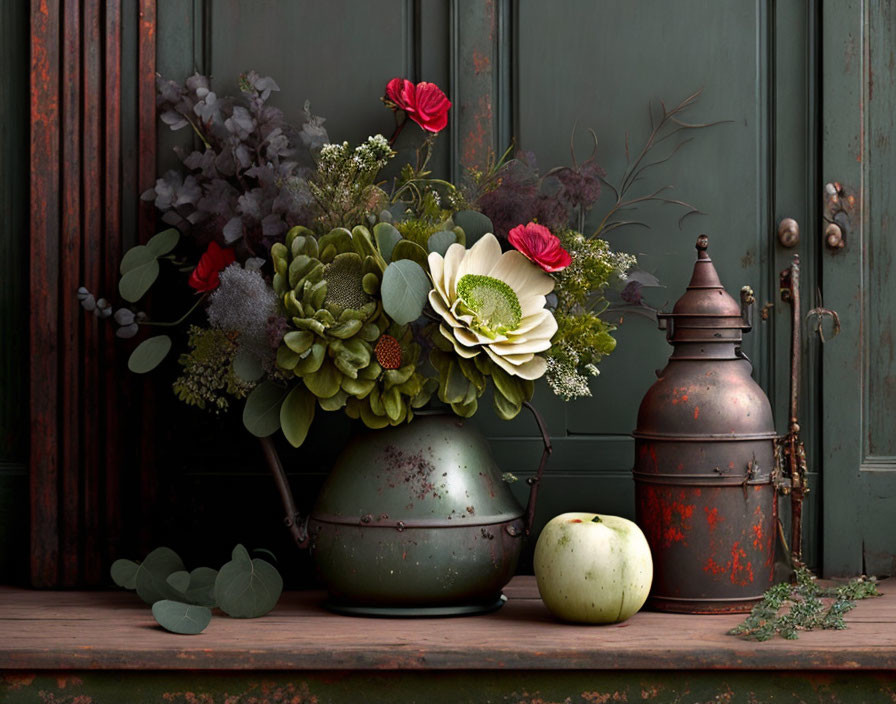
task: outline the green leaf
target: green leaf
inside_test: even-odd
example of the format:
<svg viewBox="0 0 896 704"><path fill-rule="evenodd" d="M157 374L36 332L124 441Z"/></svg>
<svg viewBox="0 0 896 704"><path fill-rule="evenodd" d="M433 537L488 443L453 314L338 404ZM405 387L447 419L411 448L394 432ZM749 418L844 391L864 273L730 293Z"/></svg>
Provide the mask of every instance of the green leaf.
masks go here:
<svg viewBox="0 0 896 704"><path fill-rule="evenodd" d="M126 300L132 303L137 302L148 290L158 277L159 273L159 265L157 260L153 255L152 258L131 268L123 274L119 282L119 294Z"/></svg>
<svg viewBox="0 0 896 704"><path fill-rule="evenodd" d="M387 315L400 325L408 324L419 318L426 303L428 294L431 288L431 283L424 269L416 262L409 259L403 259L399 261L394 261L387 266L381 286L381 292L383 307Z"/></svg>
<svg viewBox="0 0 896 704"><path fill-rule="evenodd" d="M394 247L402 238L401 234L391 223L381 222L374 226L374 236L381 255L387 263L391 262L391 258Z"/></svg>
<svg viewBox="0 0 896 704"><path fill-rule="evenodd" d="M241 346L238 349L234 357L232 365L233 371L235 375L244 381L251 382L257 381L263 376L264 372L261 362L257 355L251 351Z"/></svg>
<svg viewBox="0 0 896 704"><path fill-rule="evenodd" d="M464 210L455 214L453 218L455 224L461 227L465 233L466 245L469 248L486 233L494 233L494 229L492 221L485 215L476 211L470 210Z"/></svg>
<svg viewBox="0 0 896 704"><path fill-rule="evenodd" d="M164 599L178 600L182 598L181 594L167 582L168 575L185 569L181 558L172 550L166 547L160 547L152 551L139 566L135 578L136 591L139 597L148 604L153 604L157 601Z"/></svg>
<svg viewBox="0 0 896 704"><path fill-rule="evenodd" d="M184 571L174 573L168 577L167 581L181 593L184 600L192 604L209 607L217 606L214 599L214 586L218 571L208 567L198 567L188 574Z"/></svg>
<svg viewBox="0 0 896 704"><path fill-rule="evenodd" d="M171 349L172 341L168 335L159 335L147 339L140 343L131 354L128 361L128 369L134 373L141 374L149 372L161 363Z"/></svg>
<svg viewBox="0 0 896 704"><path fill-rule="evenodd" d="M402 260L409 260L414 261L420 265L424 270L428 270L428 254L426 250L416 243L409 240L403 239L395 245L392 251L392 263L396 263Z"/></svg>
<svg viewBox="0 0 896 704"><path fill-rule="evenodd" d="M165 629L176 634L193 635L201 633L208 625L211 619L212 613L210 609L204 606L194 605L166 599L158 601L151 606L154 619Z"/></svg>
<svg viewBox="0 0 896 704"><path fill-rule="evenodd" d="M146 247L157 257L167 254L175 248L180 238L180 234L178 230L174 228L170 228L160 232L155 235L147 242Z"/></svg>
<svg viewBox="0 0 896 704"><path fill-rule="evenodd" d="M496 414L503 420L510 420L516 417L519 413L521 409L521 403L515 403L507 398L496 388L493 394L493 403Z"/></svg>
<svg viewBox="0 0 896 704"><path fill-rule="evenodd" d="M249 553L247 549L241 544L237 544L232 552L232 560L243 563L247 563L251 562L251 558Z"/></svg>
<svg viewBox="0 0 896 704"><path fill-rule="evenodd" d="M139 566L136 562L125 559L119 559L113 562L110 570L112 579L117 586L127 589L134 590L136 587L136 576Z"/></svg>
<svg viewBox="0 0 896 704"><path fill-rule="evenodd" d="M280 407L280 424L284 435L293 447L299 448L304 442L315 415L316 397L301 385L297 385L287 396Z"/></svg>
<svg viewBox="0 0 896 704"><path fill-rule="evenodd" d="M272 551L265 548L254 548L251 554L255 556L265 560L271 564L275 566L278 562L276 555Z"/></svg>
<svg viewBox="0 0 896 704"><path fill-rule="evenodd" d="M525 390L520 382L519 377L512 376L503 370L500 366L494 365L491 375L496 389L505 397L509 403L515 406L519 406L523 401L528 400L525 395Z"/></svg>
<svg viewBox="0 0 896 704"><path fill-rule="evenodd" d="M445 231L444 230L435 233L428 238L427 245L430 253L435 252L444 256L449 246L457 242L457 237L455 233L451 231Z"/></svg>
<svg viewBox="0 0 896 704"><path fill-rule="evenodd" d="M120 263L119 269L121 276L136 268L147 264L156 260L156 255L147 245L136 245L128 250L124 255Z"/></svg>
<svg viewBox="0 0 896 704"><path fill-rule="evenodd" d="M304 330L292 331L286 333L283 338L285 345L294 352L300 355L304 354L311 346L314 341L314 335L310 331Z"/></svg>
<svg viewBox="0 0 896 704"><path fill-rule="evenodd" d="M241 551L234 550L234 559L223 566L219 572L215 584L215 598L218 605L224 612L235 618L253 618L263 616L274 608L282 591L283 583L281 576L275 567L261 558L250 559L243 546L237 546Z"/></svg>
<svg viewBox="0 0 896 704"><path fill-rule="evenodd" d="M329 398L335 395L339 391L343 375L334 365L329 359L326 359L316 371L303 377L303 381L307 387L313 394L319 398Z"/></svg>
<svg viewBox="0 0 896 704"><path fill-rule="evenodd" d="M169 575L166 579L167 583L180 593L185 593L189 587L190 575L186 570L180 570Z"/></svg>
<svg viewBox="0 0 896 704"><path fill-rule="evenodd" d="M249 432L258 437L266 437L275 433L280 427L280 407L288 392L286 388L280 386L274 382L266 381L255 387L248 397L243 412L243 424Z"/></svg>

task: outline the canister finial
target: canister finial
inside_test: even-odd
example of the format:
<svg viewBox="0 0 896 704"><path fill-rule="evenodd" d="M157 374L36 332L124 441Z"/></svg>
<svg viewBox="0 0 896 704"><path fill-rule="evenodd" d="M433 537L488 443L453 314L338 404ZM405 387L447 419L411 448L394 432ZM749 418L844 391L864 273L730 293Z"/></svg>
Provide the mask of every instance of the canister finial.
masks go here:
<svg viewBox="0 0 896 704"><path fill-rule="evenodd" d="M699 251L705 251L708 247L709 240L708 235L702 234L698 236L696 243L696 249Z"/></svg>

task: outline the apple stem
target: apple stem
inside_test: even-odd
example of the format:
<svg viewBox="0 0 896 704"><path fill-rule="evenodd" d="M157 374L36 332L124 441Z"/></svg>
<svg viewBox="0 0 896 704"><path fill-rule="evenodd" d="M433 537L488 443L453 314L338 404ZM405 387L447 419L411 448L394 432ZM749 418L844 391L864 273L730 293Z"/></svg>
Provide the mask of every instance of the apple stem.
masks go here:
<svg viewBox="0 0 896 704"><path fill-rule="evenodd" d="M591 519L591 522L597 523L601 523L602 521L600 517L596 515Z"/></svg>

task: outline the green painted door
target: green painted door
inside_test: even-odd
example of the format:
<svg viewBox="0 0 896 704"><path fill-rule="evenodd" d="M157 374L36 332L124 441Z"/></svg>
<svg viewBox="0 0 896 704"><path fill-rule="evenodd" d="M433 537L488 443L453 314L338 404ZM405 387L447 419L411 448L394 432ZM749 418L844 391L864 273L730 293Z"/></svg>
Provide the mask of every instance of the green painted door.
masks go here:
<svg viewBox="0 0 896 704"><path fill-rule="evenodd" d="M823 4L822 162L820 188L829 183L840 185L840 207L832 204L827 213L840 227L844 244L842 248L821 247L821 265L824 305L839 312L842 333L824 345L821 383L823 388L824 514L823 544L825 573L896 575L896 337L896 286L891 277L896 253L896 145L894 141L894 116L896 112L896 6L884 0L831 0ZM818 229L811 235L818 240L835 232Z"/></svg>
<svg viewBox="0 0 896 704"><path fill-rule="evenodd" d="M777 301L777 272L789 263L791 251L777 246L774 233L779 219L794 216L806 231L816 227L817 192L814 186L815 9L798 0L678 0L672 4L647 0L565 0L551 4L534 0L399 0L307 2L244 0L159 0L158 68L166 77L183 78L195 69L212 74L220 95L234 90L237 73L251 68L275 77L282 89L276 104L295 115L308 98L314 111L325 116L332 139L356 141L376 131L390 133L393 118L377 101L394 75L437 82L455 103L449 128L442 136L434 170L456 176L493 149L501 153L512 137L519 147L534 154L542 171L571 163L570 141L577 160L589 157L591 128L599 139L597 158L611 182L618 182L626 164L626 150L639 151L663 100L670 107L700 88L703 96L684 119L723 123L698 133L672 159L649 170L637 194L672 184L671 196L692 203L702 212L677 223L682 210L670 205L645 205L634 215L650 228L628 227L612 233L614 247L639 255L640 265L662 283L646 296L651 306L668 310L684 289L692 267L696 235L709 234L714 262L730 292L750 283L760 305ZM639 401L670 352L654 321L639 315L621 315L617 350L603 365L590 399L566 405L552 398L546 386L539 386L535 401L547 418L556 446L541 493L538 523L565 509L633 515L632 438ZM258 458L223 449L216 458L179 453L178 496L201 495L223 515L247 515L227 503L222 490L274 502ZM789 334L788 311L778 302L749 336L744 349L754 363L756 377L773 398L780 431L785 429ZM493 418L486 406L477 421L489 435L502 467L524 478L533 474L541 449L534 422L526 416L506 424ZM218 530L222 524L191 498L180 513L201 534ZM805 290L813 290L817 241L805 237L797 249L805 260ZM817 513L812 499L805 510L809 560L815 560ZM585 224L592 230L612 202L607 189ZM325 470L326 455L303 461L306 476ZM160 133L163 169L174 161L163 152L175 142L164 128ZM806 384L805 408L815 408L814 385ZM812 457L817 427L804 423ZM244 472L248 462L259 464L259 473ZM806 381L816 372L812 362L805 367ZM527 492L524 482L517 483L521 500Z"/></svg>

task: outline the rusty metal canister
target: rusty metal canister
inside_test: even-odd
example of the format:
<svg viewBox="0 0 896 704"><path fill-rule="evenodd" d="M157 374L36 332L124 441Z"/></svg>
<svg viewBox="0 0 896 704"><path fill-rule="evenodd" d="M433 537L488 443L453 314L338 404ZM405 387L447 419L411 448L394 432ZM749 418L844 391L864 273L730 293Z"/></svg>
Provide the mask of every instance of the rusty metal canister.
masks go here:
<svg viewBox="0 0 896 704"><path fill-rule="evenodd" d="M739 303L725 291L707 251L708 238L702 234L697 242L698 256L690 283L671 313L659 315L661 329L665 329L674 353L644 398L639 410L635 440L636 519L652 549L655 573L649 605L656 610L689 613L724 613L748 611L773 582L776 516L776 496L773 482L776 434L769 400L751 376L751 365L741 351L742 335L751 329L752 290L745 286Z"/></svg>

